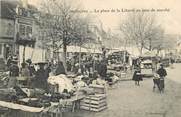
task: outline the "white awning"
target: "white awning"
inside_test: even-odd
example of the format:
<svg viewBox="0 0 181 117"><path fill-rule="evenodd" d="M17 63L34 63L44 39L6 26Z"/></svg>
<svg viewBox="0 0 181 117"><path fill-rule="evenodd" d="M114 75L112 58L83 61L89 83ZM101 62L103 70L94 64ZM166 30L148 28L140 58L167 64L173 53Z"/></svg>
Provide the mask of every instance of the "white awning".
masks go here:
<svg viewBox="0 0 181 117"><path fill-rule="evenodd" d="M71 53L78 52L91 53L102 53L100 50L96 49L89 49L84 47L76 46L67 46L67 52L73 52ZM63 52L63 48L61 48L60 47L59 52Z"/></svg>
<svg viewBox="0 0 181 117"><path fill-rule="evenodd" d="M25 50L25 60L30 59L32 60L32 64L33 63L45 62L45 53L46 51L45 50L40 48L36 48L26 47ZM23 61L23 46L20 46L19 49L19 58L21 64Z"/></svg>
<svg viewBox="0 0 181 117"><path fill-rule="evenodd" d="M87 49L79 46L67 46L67 52L74 52L72 53L77 52L83 52L87 53L89 51ZM63 48L60 48L58 52L63 52Z"/></svg>

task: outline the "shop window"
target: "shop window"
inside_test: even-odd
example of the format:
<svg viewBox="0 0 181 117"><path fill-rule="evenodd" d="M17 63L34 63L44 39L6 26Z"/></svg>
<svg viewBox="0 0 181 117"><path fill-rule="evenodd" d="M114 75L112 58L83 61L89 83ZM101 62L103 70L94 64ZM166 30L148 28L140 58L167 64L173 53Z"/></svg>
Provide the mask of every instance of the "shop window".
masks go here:
<svg viewBox="0 0 181 117"><path fill-rule="evenodd" d="M19 32L20 36L25 36L25 25L23 25L21 24L19 28Z"/></svg>

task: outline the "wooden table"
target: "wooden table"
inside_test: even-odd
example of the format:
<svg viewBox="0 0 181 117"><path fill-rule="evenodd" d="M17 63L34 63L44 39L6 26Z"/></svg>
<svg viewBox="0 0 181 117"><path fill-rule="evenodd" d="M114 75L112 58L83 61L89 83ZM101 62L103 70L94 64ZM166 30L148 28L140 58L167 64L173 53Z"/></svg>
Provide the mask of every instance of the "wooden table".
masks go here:
<svg viewBox="0 0 181 117"><path fill-rule="evenodd" d="M72 103L72 112L76 111L75 110L77 104L78 109L79 107L80 109L80 101L86 97L85 95L77 95L79 96L74 96L69 99L62 100L59 102L64 101L62 102Z"/></svg>

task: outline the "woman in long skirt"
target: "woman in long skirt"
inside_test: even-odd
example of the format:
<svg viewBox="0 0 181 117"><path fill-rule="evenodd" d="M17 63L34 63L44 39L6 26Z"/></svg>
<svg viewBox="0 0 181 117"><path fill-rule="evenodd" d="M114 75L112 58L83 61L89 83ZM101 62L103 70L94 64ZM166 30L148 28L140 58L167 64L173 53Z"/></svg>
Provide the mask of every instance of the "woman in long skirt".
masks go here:
<svg viewBox="0 0 181 117"><path fill-rule="evenodd" d="M135 85L139 86L140 85L139 82L143 80L142 77L141 72L139 68L136 68L135 72L134 72L132 80L136 81L135 82Z"/></svg>

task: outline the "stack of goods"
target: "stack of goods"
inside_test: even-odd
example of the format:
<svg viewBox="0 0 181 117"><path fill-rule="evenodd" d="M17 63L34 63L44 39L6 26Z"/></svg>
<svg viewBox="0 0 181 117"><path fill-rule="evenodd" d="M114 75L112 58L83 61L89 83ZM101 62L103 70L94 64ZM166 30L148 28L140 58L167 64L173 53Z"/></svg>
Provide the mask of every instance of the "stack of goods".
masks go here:
<svg viewBox="0 0 181 117"><path fill-rule="evenodd" d="M147 69L151 69L152 67L152 65L150 64L144 64L144 68Z"/></svg>
<svg viewBox="0 0 181 117"><path fill-rule="evenodd" d="M83 87L88 87L88 86L84 81L80 80L81 81L77 81L74 85L76 89L85 88Z"/></svg>
<svg viewBox="0 0 181 117"><path fill-rule="evenodd" d="M44 95L44 91L39 89L35 89L21 88L17 86L12 89L14 89L16 93L15 94L11 100L10 102L17 102L15 103L28 106L35 107L45 107L50 106L50 102L49 100L45 100L40 97L43 95ZM4 100L7 101L9 100Z"/></svg>
<svg viewBox="0 0 181 117"><path fill-rule="evenodd" d="M119 79L119 77L113 73L109 73L108 72L107 77L105 80L109 83L107 84L112 85L116 83Z"/></svg>
<svg viewBox="0 0 181 117"><path fill-rule="evenodd" d="M57 76L51 76L48 78L48 82L50 85L54 85L55 86L56 84L57 88L57 91L54 92L63 93L64 90L68 90L66 91L70 92L74 91L74 87L71 80L66 77L68 76L61 74Z"/></svg>
<svg viewBox="0 0 181 117"><path fill-rule="evenodd" d="M7 86L9 78L9 72L0 72L0 87L4 88L5 87Z"/></svg>
<svg viewBox="0 0 181 117"><path fill-rule="evenodd" d="M103 80L99 78L95 80L92 82L93 83L89 85L89 88L93 90L94 94L91 94L87 96L82 100L81 99L80 108L85 110L94 111L96 112L101 111L107 108L106 93L106 82Z"/></svg>
<svg viewBox="0 0 181 117"><path fill-rule="evenodd" d="M50 101L45 99L31 98L25 98L18 100L18 102L17 103L22 105L26 105L27 106L40 108L43 107L47 107L51 106L51 105Z"/></svg>
<svg viewBox="0 0 181 117"><path fill-rule="evenodd" d="M101 79L102 78L97 78L97 79L92 81L92 84L89 85L89 88L92 88L96 94L102 94L106 93L106 89L107 83L106 81Z"/></svg>
<svg viewBox="0 0 181 117"><path fill-rule="evenodd" d="M69 93L65 91L62 93L55 93L48 96L46 96L50 98L48 99L52 101L50 102L59 102L60 99L70 99L72 95L73 97L74 94L73 93Z"/></svg>
<svg viewBox="0 0 181 117"><path fill-rule="evenodd" d="M90 95L84 98L80 103L80 108L86 110L97 112L101 111L107 108L106 94L97 94L93 95Z"/></svg>
<svg viewBox="0 0 181 117"><path fill-rule="evenodd" d="M99 94L105 94L106 93L106 89L104 85L96 85L92 84L88 86L90 87L89 88L93 89L94 93Z"/></svg>
<svg viewBox="0 0 181 117"><path fill-rule="evenodd" d="M3 101L10 101L8 102L13 101L17 100L16 92L15 89L9 88L8 89L6 88L2 89L0 89L0 100Z"/></svg>
<svg viewBox="0 0 181 117"><path fill-rule="evenodd" d="M44 91L39 89L33 89L23 88L16 86L12 88L0 89L0 100L3 101L8 102L12 102L18 104L34 107L45 107L50 106L50 100L43 99L42 96L44 95Z"/></svg>
<svg viewBox="0 0 181 117"><path fill-rule="evenodd" d="M0 93L1 97L0 95L0 100L10 102L16 102L20 99L24 98L28 98L29 95L31 97L33 93L34 95L33 91L29 89L27 92L27 89L21 88L17 86L16 86L12 88L0 89Z"/></svg>
<svg viewBox="0 0 181 117"><path fill-rule="evenodd" d="M78 81L84 81L87 85L91 83L94 78L90 77L87 75L80 75L76 76L73 80L73 84L74 83ZM94 75L93 73L92 76Z"/></svg>
<svg viewBox="0 0 181 117"><path fill-rule="evenodd" d="M25 105L33 107L47 107L51 106L51 102L58 103L60 99L69 99L72 95L73 94L65 93L60 93L62 94L58 93L53 93L55 94L46 94L33 98L31 98L29 97L20 99L16 102L19 104Z"/></svg>
<svg viewBox="0 0 181 117"><path fill-rule="evenodd" d="M5 69L6 64L3 58L0 58L0 71L4 71Z"/></svg>
<svg viewBox="0 0 181 117"><path fill-rule="evenodd" d="M97 78L97 79L92 81L92 84L89 85L97 85L106 86L107 82L106 81L101 79L102 78Z"/></svg>

